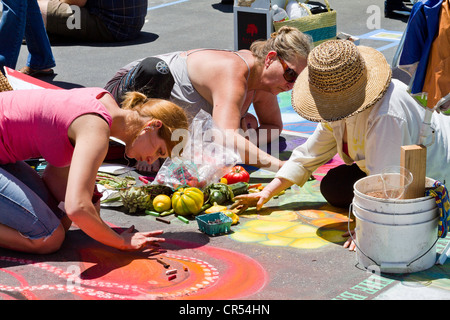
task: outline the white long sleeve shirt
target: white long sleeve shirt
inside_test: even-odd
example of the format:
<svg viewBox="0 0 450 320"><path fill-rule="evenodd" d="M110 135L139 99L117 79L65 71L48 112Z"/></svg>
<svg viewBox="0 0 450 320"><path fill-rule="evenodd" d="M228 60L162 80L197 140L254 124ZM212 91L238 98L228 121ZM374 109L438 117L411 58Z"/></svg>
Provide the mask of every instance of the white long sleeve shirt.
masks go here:
<svg viewBox="0 0 450 320"><path fill-rule="evenodd" d="M316 169L330 160L337 153L346 164L356 163L362 171L369 175L380 173L384 167L391 165L400 165L401 146L417 144L418 142L425 111L409 94L405 84L397 80L393 79L384 97L372 107L356 115L343 120L331 122L322 122L318 124L315 131L306 142L295 149L290 158L281 169L277 172L276 177L284 178L301 187ZM434 112L432 118L431 127L434 131L435 140L433 144L427 147L427 176L442 182L450 180L450 117ZM347 127L347 138L348 156L343 150L343 146L345 127ZM424 144L426 145L432 140L431 135Z"/></svg>

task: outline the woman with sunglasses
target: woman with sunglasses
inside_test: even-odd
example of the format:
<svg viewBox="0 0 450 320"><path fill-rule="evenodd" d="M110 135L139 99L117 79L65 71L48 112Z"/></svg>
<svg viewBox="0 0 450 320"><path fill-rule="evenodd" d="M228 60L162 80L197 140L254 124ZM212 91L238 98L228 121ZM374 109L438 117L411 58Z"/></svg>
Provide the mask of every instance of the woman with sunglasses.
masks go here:
<svg viewBox="0 0 450 320"><path fill-rule="evenodd" d="M131 227L120 233L115 232L100 217L99 195L94 192L97 172L107 153L110 135L126 142L126 156L151 163L160 157L168 157L177 142L171 140L174 129L188 129L188 120L183 109L166 100L147 99L142 93L128 92L121 109L106 90L99 88L82 88L69 90L20 90L0 93L0 134L2 138L0 144L0 247L29 253L46 254L58 250L65 238L65 233L73 222L90 237L106 245L122 250L138 250L151 249L164 239L158 237L163 231L137 232ZM43 156L48 163L41 177L24 160Z"/></svg>
<svg viewBox="0 0 450 320"><path fill-rule="evenodd" d="M283 125L277 97L280 92L291 90L298 75L306 66L306 60L312 46L310 38L296 29L289 27L282 27L267 40L254 42L248 50L235 51L212 49L200 49L164 54L135 61L120 69L105 87L119 102L126 91L135 90L147 95L171 100L184 108L192 118L202 109L211 114L216 124L230 133L244 163L260 167L265 167L275 171L282 166L283 161L263 151L264 143L269 143L281 133ZM256 139L246 139L237 129L245 130L254 129ZM252 103L258 119L246 112Z"/></svg>

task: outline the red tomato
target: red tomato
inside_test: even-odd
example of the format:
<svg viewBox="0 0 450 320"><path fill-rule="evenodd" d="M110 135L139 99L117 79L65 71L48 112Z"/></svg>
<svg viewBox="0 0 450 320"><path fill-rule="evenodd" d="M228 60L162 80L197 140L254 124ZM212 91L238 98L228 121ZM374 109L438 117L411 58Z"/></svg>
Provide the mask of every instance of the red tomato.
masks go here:
<svg viewBox="0 0 450 320"><path fill-rule="evenodd" d="M249 173L241 166L234 166L231 170L230 172L223 176L223 178L227 179L227 184L233 184L239 182L248 182L250 178Z"/></svg>

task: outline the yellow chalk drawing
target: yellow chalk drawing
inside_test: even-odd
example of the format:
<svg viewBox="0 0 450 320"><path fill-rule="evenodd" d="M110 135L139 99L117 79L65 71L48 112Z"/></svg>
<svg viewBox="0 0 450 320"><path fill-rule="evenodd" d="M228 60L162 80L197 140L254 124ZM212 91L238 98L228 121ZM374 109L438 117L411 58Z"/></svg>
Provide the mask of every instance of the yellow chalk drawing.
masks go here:
<svg viewBox="0 0 450 320"><path fill-rule="evenodd" d="M247 243L257 243L269 246L287 246L300 249L314 249L322 247L331 243L339 244L347 240L342 236L347 230L347 217L341 214L321 209L316 210L284 211L274 211L270 214L260 215L257 214L253 215L253 219L245 222L241 218L241 223L230 236L234 240ZM252 215L246 214L245 218L252 218Z"/></svg>
<svg viewBox="0 0 450 320"><path fill-rule="evenodd" d="M247 210L245 214L241 215L240 223L229 237L239 242L250 243L255 243L268 246L277 246L290 247L300 249L316 249L332 244L342 244L346 239L343 235L348 229L348 221L347 210L335 208L327 204L317 191L317 183L311 182L299 190L290 190L275 203L277 205L271 207L267 206L257 212L251 209ZM305 194L309 201L304 201ZM299 202L300 195L303 201ZM355 227L352 222L351 227Z"/></svg>

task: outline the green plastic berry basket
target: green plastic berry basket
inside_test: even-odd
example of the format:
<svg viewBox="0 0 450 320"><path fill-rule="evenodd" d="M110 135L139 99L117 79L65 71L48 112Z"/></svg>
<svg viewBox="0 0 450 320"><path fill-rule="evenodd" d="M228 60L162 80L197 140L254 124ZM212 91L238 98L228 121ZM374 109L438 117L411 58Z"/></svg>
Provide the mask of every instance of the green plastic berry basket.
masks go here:
<svg viewBox="0 0 450 320"><path fill-rule="evenodd" d="M231 231L231 227L232 219L220 211L215 213L205 214L196 217L197 222L200 230L201 231L208 235L213 236L230 233Z"/></svg>

